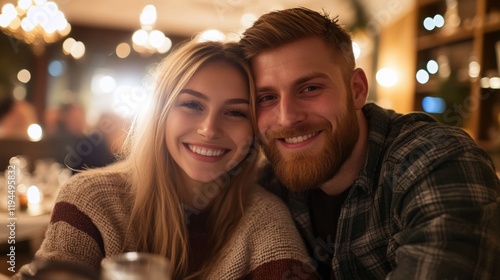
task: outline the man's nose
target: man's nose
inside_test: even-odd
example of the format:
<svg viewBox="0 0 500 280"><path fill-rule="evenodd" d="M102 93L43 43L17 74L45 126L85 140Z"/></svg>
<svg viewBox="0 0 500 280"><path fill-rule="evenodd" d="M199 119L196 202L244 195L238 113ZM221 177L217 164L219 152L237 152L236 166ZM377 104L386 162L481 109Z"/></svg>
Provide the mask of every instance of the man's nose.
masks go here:
<svg viewBox="0 0 500 280"><path fill-rule="evenodd" d="M277 121L280 126L287 127L292 127L305 119L305 114L303 110L304 109L294 97L285 96L280 99L279 106L276 107L277 113Z"/></svg>

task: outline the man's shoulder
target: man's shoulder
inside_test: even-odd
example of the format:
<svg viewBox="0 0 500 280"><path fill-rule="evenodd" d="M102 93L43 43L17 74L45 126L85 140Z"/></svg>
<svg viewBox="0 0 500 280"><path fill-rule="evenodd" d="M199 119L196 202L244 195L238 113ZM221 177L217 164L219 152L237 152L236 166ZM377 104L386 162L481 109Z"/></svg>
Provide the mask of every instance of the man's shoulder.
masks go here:
<svg viewBox="0 0 500 280"><path fill-rule="evenodd" d="M397 116L391 121L386 139L387 151L390 157L397 159L403 159L409 155L414 155L415 151L422 153L426 153L426 157L440 157L447 155L456 154L471 150L475 150L480 151L481 149L467 133L460 128L451 126L438 122L427 114L415 112Z"/></svg>
<svg viewBox="0 0 500 280"><path fill-rule="evenodd" d="M463 129L436 122L424 114L418 113L412 113L396 117L390 124L382 156L381 177L387 180L397 178L398 182L396 187L400 190L406 189L420 180L427 180L435 184L443 178L459 178L460 176L480 180L490 180L490 175L483 178L484 174L494 174L494 166L490 157Z"/></svg>

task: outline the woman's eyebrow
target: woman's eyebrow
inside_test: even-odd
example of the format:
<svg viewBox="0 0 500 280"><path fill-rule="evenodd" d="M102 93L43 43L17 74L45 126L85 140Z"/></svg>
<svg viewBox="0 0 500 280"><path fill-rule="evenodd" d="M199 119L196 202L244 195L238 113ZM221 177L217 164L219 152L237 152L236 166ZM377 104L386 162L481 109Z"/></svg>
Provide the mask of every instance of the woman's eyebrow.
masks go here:
<svg viewBox="0 0 500 280"><path fill-rule="evenodd" d="M180 94L189 94L193 96L197 97L201 99L208 100L209 98L207 96L200 92L194 90L188 89L182 89L180 92Z"/></svg>
<svg viewBox="0 0 500 280"><path fill-rule="evenodd" d="M182 89L180 92L180 94L188 94L201 99L209 101L209 97L206 95L200 92L190 89ZM231 98L233 99L229 99L224 102L226 104L241 104L241 103L245 104L249 104L249 100L245 98Z"/></svg>

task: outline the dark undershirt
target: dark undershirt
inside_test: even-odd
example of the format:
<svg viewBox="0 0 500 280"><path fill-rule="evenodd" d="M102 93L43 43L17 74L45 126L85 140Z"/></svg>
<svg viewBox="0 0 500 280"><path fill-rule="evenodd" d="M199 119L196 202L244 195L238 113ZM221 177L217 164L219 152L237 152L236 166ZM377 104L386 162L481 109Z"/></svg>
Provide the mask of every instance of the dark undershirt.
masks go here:
<svg viewBox="0 0 500 280"><path fill-rule="evenodd" d="M320 245L323 249L320 253L320 258L318 264L318 273L325 279L331 279L331 263L333 255L333 244L335 240L338 220L339 218L342 206L349 192L348 189L336 196L330 196L326 194L320 189L314 189L310 195L310 216L313 229L315 236L320 240Z"/></svg>

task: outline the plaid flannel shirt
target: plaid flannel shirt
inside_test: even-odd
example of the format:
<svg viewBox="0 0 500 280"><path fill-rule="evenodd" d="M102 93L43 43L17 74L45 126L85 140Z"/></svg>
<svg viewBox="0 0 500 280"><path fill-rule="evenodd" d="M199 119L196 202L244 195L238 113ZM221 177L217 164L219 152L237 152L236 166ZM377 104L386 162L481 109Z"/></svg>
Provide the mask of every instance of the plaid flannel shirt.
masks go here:
<svg viewBox="0 0 500 280"><path fill-rule="evenodd" d="M374 104L366 104L362 110L369 123L369 136L368 153L365 165L358 178L351 187L341 210L335 238L323 240L314 233L310 219L307 192L297 193L288 192L274 176L269 166L264 167L260 183L282 198L290 209L295 222L307 246L314 262L328 262L332 268L326 279L438 279L442 280L475 279L498 279L500 267L500 182L490 157L462 130L440 124L426 114L414 113L403 115L381 108Z"/></svg>

